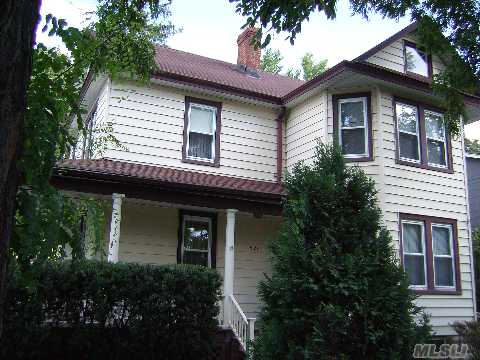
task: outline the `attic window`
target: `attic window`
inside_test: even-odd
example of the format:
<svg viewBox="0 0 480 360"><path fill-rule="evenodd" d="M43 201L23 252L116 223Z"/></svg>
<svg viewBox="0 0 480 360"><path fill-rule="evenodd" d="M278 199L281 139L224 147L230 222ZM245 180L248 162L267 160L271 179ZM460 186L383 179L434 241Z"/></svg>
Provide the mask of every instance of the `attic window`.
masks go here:
<svg viewBox="0 0 480 360"><path fill-rule="evenodd" d="M413 75L427 77L431 77L431 62L430 58L426 53L422 51L417 48L416 44L404 40L404 50L405 68L405 72Z"/></svg>

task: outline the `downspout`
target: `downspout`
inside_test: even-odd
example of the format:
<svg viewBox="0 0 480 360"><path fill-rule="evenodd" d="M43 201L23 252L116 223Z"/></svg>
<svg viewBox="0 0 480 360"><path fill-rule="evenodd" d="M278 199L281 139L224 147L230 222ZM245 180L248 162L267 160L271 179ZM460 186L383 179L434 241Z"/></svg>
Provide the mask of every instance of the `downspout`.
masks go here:
<svg viewBox="0 0 480 360"><path fill-rule="evenodd" d="M286 107L282 106L281 110L276 120L277 126L277 160L276 179L277 183L282 181L283 164L283 149L284 127L284 123L286 115Z"/></svg>

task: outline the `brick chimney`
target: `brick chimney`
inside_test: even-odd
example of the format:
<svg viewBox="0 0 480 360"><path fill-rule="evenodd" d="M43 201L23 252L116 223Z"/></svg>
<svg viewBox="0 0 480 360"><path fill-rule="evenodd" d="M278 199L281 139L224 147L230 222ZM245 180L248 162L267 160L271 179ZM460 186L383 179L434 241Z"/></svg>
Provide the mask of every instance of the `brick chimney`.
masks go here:
<svg viewBox="0 0 480 360"><path fill-rule="evenodd" d="M237 38L238 51L237 64L246 66L252 69L259 69L260 65L261 53L261 48L254 49L256 48L252 45L252 41L258 29L253 27L247 27Z"/></svg>

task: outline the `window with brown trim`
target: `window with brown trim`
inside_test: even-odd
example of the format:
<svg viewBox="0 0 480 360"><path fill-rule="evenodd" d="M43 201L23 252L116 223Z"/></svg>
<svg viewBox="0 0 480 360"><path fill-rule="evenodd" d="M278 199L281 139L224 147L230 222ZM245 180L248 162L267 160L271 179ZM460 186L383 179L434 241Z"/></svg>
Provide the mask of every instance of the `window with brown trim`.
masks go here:
<svg viewBox="0 0 480 360"><path fill-rule="evenodd" d="M346 160L351 162L362 161L373 161L372 125L371 110L371 97L370 93L355 93L351 94L334 95L332 98L333 104L333 109L334 135L336 140L341 148Z"/></svg>
<svg viewBox="0 0 480 360"><path fill-rule="evenodd" d="M410 288L420 293L426 293L437 294L450 293L461 294L458 250L457 227L456 220L408 214L400 214L400 244L401 262L409 280Z"/></svg>
<svg viewBox="0 0 480 360"><path fill-rule="evenodd" d="M185 103L183 152L182 161L184 162L219 167L220 149L221 103L189 97L185 97Z"/></svg>
<svg viewBox="0 0 480 360"><path fill-rule="evenodd" d="M395 98L394 101L394 106L396 133L396 144L397 162L406 165L408 165L445 172L453 172L450 139L447 133L444 120L444 116L441 110L421 104L402 99Z"/></svg>
<svg viewBox="0 0 480 360"><path fill-rule="evenodd" d="M404 40L404 65L405 73L413 76L418 78L418 76L428 78L432 77L432 63L431 56L426 54L425 52L418 49L416 44L410 41Z"/></svg>
<svg viewBox="0 0 480 360"><path fill-rule="evenodd" d="M177 262L186 264L201 265L206 267L215 268L216 262L216 230L217 218L215 213L193 212L192 211L180 210L178 247L177 250Z"/></svg>

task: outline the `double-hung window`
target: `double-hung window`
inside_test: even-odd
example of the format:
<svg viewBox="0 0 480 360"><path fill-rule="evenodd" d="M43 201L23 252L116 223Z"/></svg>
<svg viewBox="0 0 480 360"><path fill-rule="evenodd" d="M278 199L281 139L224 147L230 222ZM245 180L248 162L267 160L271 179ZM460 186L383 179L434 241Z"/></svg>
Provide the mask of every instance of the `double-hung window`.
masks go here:
<svg viewBox="0 0 480 360"><path fill-rule="evenodd" d="M431 59L426 53L422 51L417 48L416 44L408 41L404 41L405 72L416 76L431 77Z"/></svg>
<svg viewBox="0 0 480 360"><path fill-rule="evenodd" d="M219 166L219 144L221 104L200 99L195 99L187 97L185 102L186 106L185 111L185 122L183 152L183 161L188 162L214 166Z"/></svg>
<svg viewBox="0 0 480 360"><path fill-rule="evenodd" d="M456 221L450 219L436 218L417 215L401 214L401 235L402 263L409 280L410 287L415 290L426 292L460 292L459 270L458 257L458 250L456 236Z"/></svg>
<svg viewBox="0 0 480 360"><path fill-rule="evenodd" d="M363 94L338 95L333 96L334 110L334 125L337 136L338 142L346 159L352 161L364 161L372 159L372 149L370 103L370 94L367 93Z"/></svg>
<svg viewBox="0 0 480 360"><path fill-rule="evenodd" d="M215 233L216 219L214 214L206 213L197 213L182 211L180 214L180 228L179 235L178 258L178 262L187 264L200 265L207 267L215 267Z"/></svg>
<svg viewBox="0 0 480 360"><path fill-rule="evenodd" d="M443 113L426 106L405 100L395 98L394 105L396 119L397 137L397 159L399 163L436 170L451 172L451 156L449 146L449 141L445 125Z"/></svg>
<svg viewBox="0 0 480 360"><path fill-rule="evenodd" d="M77 129L78 135L75 145L72 149L71 154L72 159L91 159L95 154L95 136L94 132L97 125L97 103L95 103L87 116L84 121L84 129Z"/></svg>

